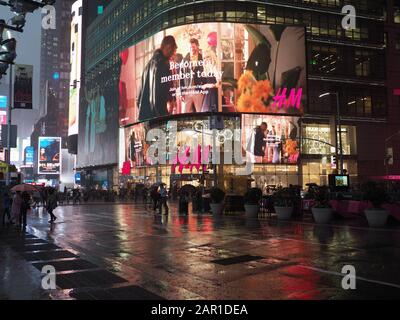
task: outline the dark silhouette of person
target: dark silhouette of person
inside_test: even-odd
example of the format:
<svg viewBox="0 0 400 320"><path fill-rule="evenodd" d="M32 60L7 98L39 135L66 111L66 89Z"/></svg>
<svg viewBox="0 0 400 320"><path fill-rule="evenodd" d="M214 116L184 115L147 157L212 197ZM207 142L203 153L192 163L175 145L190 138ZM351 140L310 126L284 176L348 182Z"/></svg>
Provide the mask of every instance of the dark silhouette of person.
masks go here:
<svg viewBox="0 0 400 320"><path fill-rule="evenodd" d="M173 101L169 92L173 81L162 81L163 78L171 75L169 61L176 52L177 46L174 36L166 36L162 41L160 48L156 50L143 71L141 87L138 97L139 117L139 121L168 115L168 102Z"/></svg>
<svg viewBox="0 0 400 320"><path fill-rule="evenodd" d="M264 121L256 130L255 136L254 151L254 155L259 157L263 157L265 154L266 141L265 138L266 138L265 133L267 130L267 125Z"/></svg>

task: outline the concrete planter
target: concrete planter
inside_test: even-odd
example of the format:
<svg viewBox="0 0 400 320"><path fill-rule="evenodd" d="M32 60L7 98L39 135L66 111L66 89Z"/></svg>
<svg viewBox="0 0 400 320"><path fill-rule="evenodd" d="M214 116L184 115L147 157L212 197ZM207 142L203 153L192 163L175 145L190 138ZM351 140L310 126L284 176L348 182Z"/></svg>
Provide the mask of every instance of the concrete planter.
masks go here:
<svg viewBox="0 0 400 320"><path fill-rule="evenodd" d="M333 212L331 208L319 208L313 207L312 210L313 217L315 222L319 224L325 224L329 223L332 219L333 215Z"/></svg>
<svg viewBox="0 0 400 320"><path fill-rule="evenodd" d="M214 215L222 215L224 204L225 203L210 203L210 207L213 214Z"/></svg>
<svg viewBox="0 0 400 320"><path fill-rule="evenodd" d="M364 212L368 221L370 227L382 227L386 225L389 214L386 210L372 209L366 209Z"/></svg>
<svg viewBox="0 0 400 320"><path fill-rule="evenodd" d="M245 209L245 214L246 218L258 218L258 215L260 207L257 203L257 205L252 205L246 204L244 205Z"/></svg>
<svg viewBox="0 0 400 320"><path fill-rule="evenodd" d="M278 220L288 220L291 218L293 210L293 207L280 207L276 206L274 207L278 218Z"/></svg>

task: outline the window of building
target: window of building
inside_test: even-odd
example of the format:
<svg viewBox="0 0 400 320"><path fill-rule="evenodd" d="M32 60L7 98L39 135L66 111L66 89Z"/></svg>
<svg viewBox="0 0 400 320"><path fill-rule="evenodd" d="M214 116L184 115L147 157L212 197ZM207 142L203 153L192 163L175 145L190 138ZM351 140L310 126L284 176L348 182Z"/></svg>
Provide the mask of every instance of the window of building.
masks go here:
<svg viewBox="0 0 400 320"><path fill-rule="evenodd" d="M400 23L400 1L398 0L396 2L395 0L394 9L394 23Z"/></svg>
<svg viewBox="0 0 400 320"><path fill-rule="evenodd" d="M394 45L396 50L400 51L400 35L398 35L395 39L395 43Z"/></svg>

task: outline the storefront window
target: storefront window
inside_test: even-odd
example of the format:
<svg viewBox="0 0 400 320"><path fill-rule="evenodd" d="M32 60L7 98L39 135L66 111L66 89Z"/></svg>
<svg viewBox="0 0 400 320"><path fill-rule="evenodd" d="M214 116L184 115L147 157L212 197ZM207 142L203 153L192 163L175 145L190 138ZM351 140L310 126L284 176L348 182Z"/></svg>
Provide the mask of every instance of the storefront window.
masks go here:
<svg viewBox="0 0 400 320"><path fill-rule="evenodd" d="M331 148L335 143L331 138L331 129L329 125L325 124L308 124L303 127L302 152L303 154L318 155L330 155L332 152ZM343 155L354 155L357 153L356 148L356 128L353 126L342 126L342 135ZM338 137L339 140L339 134Z"/></svg>

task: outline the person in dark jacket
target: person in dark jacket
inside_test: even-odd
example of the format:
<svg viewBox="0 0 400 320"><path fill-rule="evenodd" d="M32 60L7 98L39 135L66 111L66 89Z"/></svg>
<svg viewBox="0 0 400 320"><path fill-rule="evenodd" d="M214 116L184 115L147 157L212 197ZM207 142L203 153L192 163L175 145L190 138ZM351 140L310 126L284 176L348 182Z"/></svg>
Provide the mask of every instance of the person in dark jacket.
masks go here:
<svg viewBox="0 0 400 320"><path fill-rule="evenodd" d="M267 125L264 121L256 130L255 136L254 147L254 156L263 158L265 154L266 142L266 137ZM256 161L258 162L262 162L262 160L260 161Z"/></svg>
<svg viewBox="0 0 400 320"><path fill-rule="evenodd" d="M141 87L138 97L139 119L137 120L141 121L157 117L165 116L169 114L168 109L168 103L173 101L170 91L172 81L165 81L171 73L169 61L176 51L177 47L175 39L173 36L166 36L162 41L160 48L155 51L153 56L148 63L143 71Z"/></svg>
<svg viewBox="0 0 400 320"><path fill-rule="evenodd" d="M30 203L31 197L28 192L24 191L22 194L22 200L20 212L19 224L24 228L26 227L27 223L27 213L30 208Z"/></svg>
<svg viewBox="0 0 400 320"><path fill-rule="evenodd" d="M53 211L57 206L57 195L54 189L52 187L49 191L49 194L47 202L47 211L49 214L51 218L49 222L49 223L53 223L57 218L53 213Z"/></svg>

